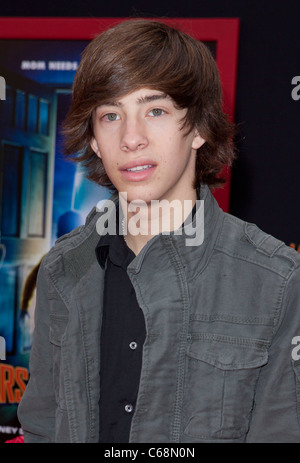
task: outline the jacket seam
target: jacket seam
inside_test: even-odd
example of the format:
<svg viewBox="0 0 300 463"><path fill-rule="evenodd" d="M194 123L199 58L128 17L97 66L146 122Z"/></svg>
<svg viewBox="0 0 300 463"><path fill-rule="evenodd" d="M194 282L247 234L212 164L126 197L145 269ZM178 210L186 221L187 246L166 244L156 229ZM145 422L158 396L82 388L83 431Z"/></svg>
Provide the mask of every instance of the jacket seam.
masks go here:
<svg viewBox="0 0 300 463"><path fill-rule="evenodd" d="M189 299L188 284L185 277L184 267L172 240L167 237L163 237L166 244L166 248L175 269L180 282L182 298L183 328L180 337L180 343L177 375L173 421L171 425L171 442L180 442L180 438L182 431L182 414L184 391L184 385L186 358L186 343L189 332Z"/></svg>
<svg viewBox="0 0 300 463"><path fill-rule="evenodd" d="M294 269L295 268L290 268L288 274L289 275L282 274L280 271L273 267L271 267L267 265L245 256L240 254L228 251L220 247L216 246L214 251L217 251L229 256L230 257L245 261L251 263L267 270L281 277L286 280L289 278L290 274Z"/></svg>
<svg viewBox="0 0 300 463"><path fill-rule="evenodd" d="M88 331L86 328L86 321L83 313L80 309L80 304L78 304L76 298L76 303L81 323L82 342L84 349L85 370L86 380L86 387L88 402L89 414L90 424L89 429L90 427L90 436L91 438L95 437L95 426L94 424L95 420L94 413L92 413L92 409L91 402L92 404L91 388L90 373L90 369L89 365L92 363L92 359L88 356L87 352L87 348L86 341L88 335Z"/></svg>

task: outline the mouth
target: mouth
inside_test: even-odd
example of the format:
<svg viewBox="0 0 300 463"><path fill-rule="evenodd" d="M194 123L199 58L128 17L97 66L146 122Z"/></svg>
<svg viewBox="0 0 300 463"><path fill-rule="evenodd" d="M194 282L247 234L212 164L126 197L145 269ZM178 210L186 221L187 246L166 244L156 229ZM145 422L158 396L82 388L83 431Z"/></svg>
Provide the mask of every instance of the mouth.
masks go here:
<svg viewBox="0 0 300 463"><path fill-rule="evenodd" d="M154 172L157 166L149 160L140 160L132 161L124 165L121 169L121 173L123 177L126 181L133 182L137 182L146 180L150 178Z"/></svg>
<svg viewBox="0 0 300 463"><path fill-rule="evenodd" d="M138 172L149 169L155 166L151 164L146 164L148 165L141 165L126 169L124 169L128 172Z"/></svg>

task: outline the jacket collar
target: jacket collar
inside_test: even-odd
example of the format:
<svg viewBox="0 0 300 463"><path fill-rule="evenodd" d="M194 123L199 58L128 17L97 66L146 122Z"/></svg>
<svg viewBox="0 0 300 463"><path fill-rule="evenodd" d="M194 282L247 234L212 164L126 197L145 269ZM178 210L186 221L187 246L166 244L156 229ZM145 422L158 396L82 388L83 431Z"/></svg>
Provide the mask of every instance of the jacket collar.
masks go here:
<svg viewBox="0 0 300 463"><path fill-rule="evenodd" d="M189 216L186 221L188 225L182 229L182 233L175 232L157 235L149 241L128 267L129 273L138 274L147 255L153 255L155 248L159 251L162 243L171 246L178 255L186 274L187 278L192 278L195 274L200 273L205 266L214 248L224 218L224 214L207 185L201 185L200 194L201 205L197 209L192 222ZM154 267L157 266L157 262L153 262Z"/></svg>
<svg viewBox="0 0 300 463"><path fill-rule="evenodd" d="M200 191L201 207L198 207L193 219L190 224L183 228L182 233L173 232L166 234L160 234L152 238L132 261L128 268L132 273L138 273L145 258L149 252L159 247L164 243L169 243L173 245L180 257L187 273L191 276L201 271L212 251L219 233L224 214L218 205L207 185L202 185ZM103 207L101 210L94 208L88 216L84 227L83 227L67 240L63 239L58 245L59 253L63 255L64 260L68 268L72 273L77 281L86 274L96 259L95 250L104 227L103 225L99 226L99 220L106 211L106 202ZM196 232L200 242L194 241L192 232ZM116 204L118 200L117 195L113 195L110 199ZM107 220L110 220L111 215L108 215ZM188 217L186 223L190 222ZM202 243L201 235L204 238ZM116 212L111 211L111 214Z"/></svg>

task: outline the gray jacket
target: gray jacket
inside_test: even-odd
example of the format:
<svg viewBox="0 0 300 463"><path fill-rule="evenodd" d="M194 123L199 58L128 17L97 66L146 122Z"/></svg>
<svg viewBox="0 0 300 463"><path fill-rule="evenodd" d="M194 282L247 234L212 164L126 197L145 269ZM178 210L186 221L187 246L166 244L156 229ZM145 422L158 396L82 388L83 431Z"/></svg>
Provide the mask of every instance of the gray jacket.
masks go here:
<svg viewBox="0 0 300 463"><path fill-rule="evenodd" d="M300 257L298 253L256 227L223 212L218 206L207 187L202 187L201 192L205 207L204 240L200 246L186 246L184 235L160 234L150 241L128 267L128 272L145 318L147 335L143 351L143 360L137 404L131 425L130 443L259 442L300 442L300 367L294 338L300 335ZM95 247L100 237L95 228L100 213L93 209L84 226L59 240L43 260L38 279L36 326L30 361L30 379L19 407L18 414L27 442L97 442L99 433L99 369L101 320L104 272L96 261Z"/></svg>

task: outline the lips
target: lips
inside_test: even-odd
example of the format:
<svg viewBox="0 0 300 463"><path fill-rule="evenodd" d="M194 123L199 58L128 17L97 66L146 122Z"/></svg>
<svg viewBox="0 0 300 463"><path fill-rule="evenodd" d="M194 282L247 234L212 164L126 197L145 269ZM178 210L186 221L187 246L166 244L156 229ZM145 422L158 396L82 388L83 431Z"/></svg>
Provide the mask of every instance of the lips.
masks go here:
<svg viewBox="0 0 300 463"><path fill-rule="evenodd" d="M152 161L148 159L139 159L127 163L120 168L123 179L130 182L138 182L143 181L149 179L152 175L156 168L156 164Z"/></svg>
<svg viewBox="0 0 300 463"><path fill-rule="evenodd" d="M154 162L149 159L138 159L131 161L122 166L120 170L123 171L138 171L146 169L151 167L155 167L156 165Z"/></svg>

